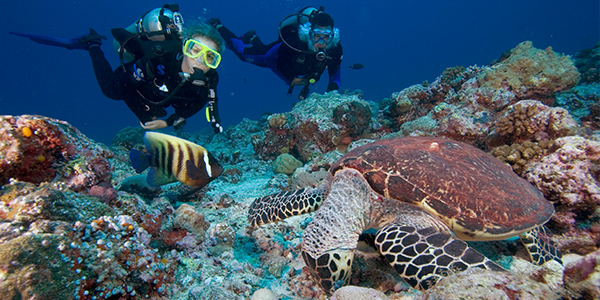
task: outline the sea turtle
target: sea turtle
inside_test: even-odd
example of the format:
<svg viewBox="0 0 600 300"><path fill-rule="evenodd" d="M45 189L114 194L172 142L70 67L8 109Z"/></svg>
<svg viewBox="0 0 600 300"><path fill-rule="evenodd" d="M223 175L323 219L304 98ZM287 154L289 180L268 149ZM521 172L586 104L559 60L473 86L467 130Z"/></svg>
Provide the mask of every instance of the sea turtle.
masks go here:
<svg viewBox="0 0 600 300"><path fill-rule="evenodd" d="M493 156L465 143L434 137L404 137L379 140L352 150L331 166L328 178L317 188L278 193L256 199L249 209L249 221L253 227L318 210L303 234L302 256L313 277L328 294L349 282L354 251L367 229L377 233L369 235L373 245L410 285L421 290L427 289L449 274L475 267L496 270L505 270L469 246L464 240L482 241L504 239L519 235L527 248L534 263L540 264L553 259L560 261L560 254L540 231L554 213L554 206L534 187Z"/></svg>

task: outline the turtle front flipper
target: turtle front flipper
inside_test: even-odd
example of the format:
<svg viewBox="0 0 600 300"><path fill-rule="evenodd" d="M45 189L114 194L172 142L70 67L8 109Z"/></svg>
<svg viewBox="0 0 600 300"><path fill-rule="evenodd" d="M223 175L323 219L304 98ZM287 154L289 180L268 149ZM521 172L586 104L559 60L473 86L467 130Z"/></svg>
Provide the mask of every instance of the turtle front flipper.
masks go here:
<svg viewBox="0 0 600 300"><path fill-rule="evenodd" d="M299 190L282 192L258 198L250 205L248 213L249 221L252 227L258 226L273 222L276 222L292 216L300 215L312 212L318 209L327 195L330 183L330 179L328 179L317 188L304 188Z"/></svg>
<svg viewBox="0 0 600 300"><path fill-rule="evenodd" d="M406 282L416 289L425 290L433 286L444 277L459 271L463 271L469 268L476 267L497 271L505 270L504 269L475 250L469 247L466 242L453 238L450 232L440 232L436 227L430 227L419 229L413 226L391 223L382 228L378 233L374 243L377 248L390 264Z"/></svg>
<svg viewBox="0 0 600 300"><path fill-rule="evenodd" d="M304 232L302 238L302 256L312 276L328 294L332 294L334 290L349 283L354 252L358 244L359 236L370 222L369 217L371 213L371 202L379 198L372 190L360 172L353 169L345 169L336 174L331 185L331 190L322 206L316 213Z"/></svg>
<svg viewBox="0 0 600 300"><path fill-rule="evenodd" d="M525 246L530 256L532 263L539 265L541 265L551 260L555 260L562 265L562 253L555 247L555 243L549 239L549 238L544 227L540 226L530 231L520 234L519 236L522 242Z"/></svg>

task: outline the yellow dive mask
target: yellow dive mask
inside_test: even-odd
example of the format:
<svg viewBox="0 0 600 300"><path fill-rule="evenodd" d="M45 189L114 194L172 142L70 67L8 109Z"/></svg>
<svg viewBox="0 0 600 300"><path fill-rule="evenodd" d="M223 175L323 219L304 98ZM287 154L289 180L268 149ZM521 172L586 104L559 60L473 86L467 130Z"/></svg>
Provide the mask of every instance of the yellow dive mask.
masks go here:
<svg viewBox="0 0 600 300"><path fill-rule="evenodd" d="M194 39L188 39L184 45L184 54L189 57L203 63L207 66L213 69L217 68L221 60L221 55L216 51L198 41ZM203 61L199 61L201 57Z"/></svg>

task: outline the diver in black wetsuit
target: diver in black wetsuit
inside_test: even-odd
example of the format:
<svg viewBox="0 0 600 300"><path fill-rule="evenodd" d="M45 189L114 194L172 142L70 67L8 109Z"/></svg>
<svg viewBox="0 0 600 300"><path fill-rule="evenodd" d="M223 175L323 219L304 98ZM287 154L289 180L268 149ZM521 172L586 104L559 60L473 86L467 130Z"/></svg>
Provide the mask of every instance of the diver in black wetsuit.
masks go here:
<svg viewBox="0 0 600 300"><path fill-rule="evenodd" d="M101 40L106 38L90 29L90 34L79 38L67 40L23 34L18 35L27 37L39 43L64 47L68 49L83 49L89 51L97 81L104 95L115 100L123 100L140 121L142 128L153 130L173 126L176 130L184 126L185 120L198 112L207 104L207 116L216 134L223 131L218 112L216 89L219 77L216 69L220 62L222 52L225 48L223 39L212 26L202 23L182 28L183 21L176 5L166 5L146 13L136 24L136 34L124 29L113 29L112 32L121 47L121 66L113 70L100 48ZM175 113L165 119L158 119L167 115L165 108L174 107ZM131 62L124 62L123 56L128 56Z"/></svg>
<svg viewBox="0 0 600 300"><path fill-rule="evenodd" d="M225 40L227 47L233 51L242 61L269 68L289 85L288 96L292 91L294 86L304 86L299 95L300 100L305 99L309 91L309 85L319 80L326 68L329 74L329 81L327 92L339 89L341 83L340 66L343 53L341 44L339 40L339 30L334 27L334 21L330 15L323 12L323 8L306 7L296 14L290 15L281 22L279 30L279 39L267 45L263 44L253 30L239 37L222 25L218 18L212 18L207 22L216 28Z"/></svg>

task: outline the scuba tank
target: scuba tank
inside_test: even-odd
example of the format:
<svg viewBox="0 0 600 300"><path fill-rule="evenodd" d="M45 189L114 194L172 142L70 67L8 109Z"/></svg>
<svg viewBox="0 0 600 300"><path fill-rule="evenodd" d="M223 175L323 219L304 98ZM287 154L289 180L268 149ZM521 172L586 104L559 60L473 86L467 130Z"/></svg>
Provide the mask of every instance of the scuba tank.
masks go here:
<svg viewBox="0 0 600 300"><path fill-rule="evenodd" d="M145 13L137 20L126 28L114 28L110 30L113 36L113 49L119 54L121 65L144 56L149 58L153 58L177 51L182 48L182 42L180 36L183 23L183 18L179 12L179 6L176 4L166 4L162 7L153 9Z"/></svg>
<svg viewBox="0 0 600 300"><path fill-rule="evenodd" d="M296 24L300 25L310 21L310 18L316 13L320 11L324 11L324 7L322 5L319 9L309 6L302 9L298 12L290 15L286 17L280 22L279 28L280 32L284 27L291 25L296 25Z"/></svg>
<svg viewBox="0 0 600 300"><path fill-rule="evenodd" d="M284 36L288 36L289 34L293 32L297 33L299 26L311 21L312 16L313 16L319 12L325 11L323 6L317 8L309 6L302 9L296 13L290 15L286 17L280 22L278 30L278 35L281 40L287 44L286 40Z"/></svg>

